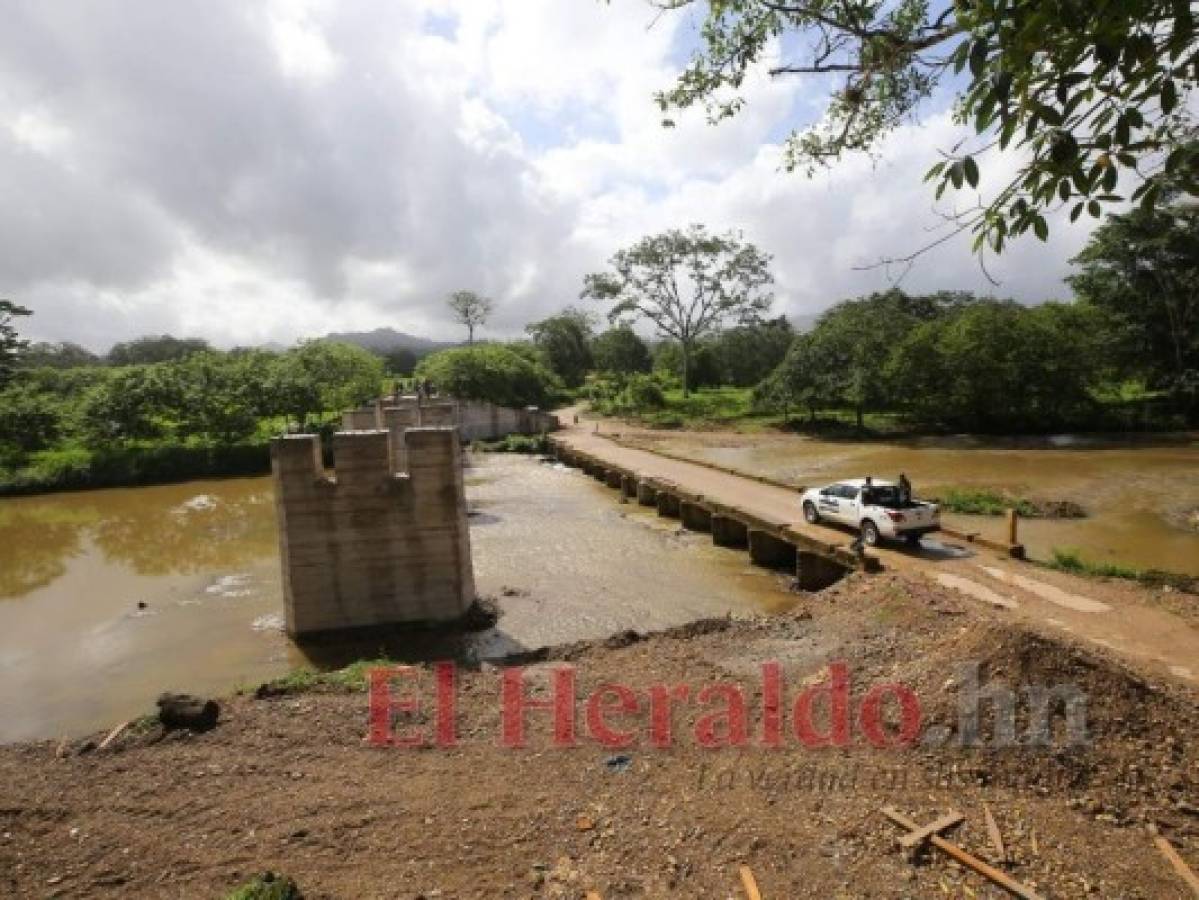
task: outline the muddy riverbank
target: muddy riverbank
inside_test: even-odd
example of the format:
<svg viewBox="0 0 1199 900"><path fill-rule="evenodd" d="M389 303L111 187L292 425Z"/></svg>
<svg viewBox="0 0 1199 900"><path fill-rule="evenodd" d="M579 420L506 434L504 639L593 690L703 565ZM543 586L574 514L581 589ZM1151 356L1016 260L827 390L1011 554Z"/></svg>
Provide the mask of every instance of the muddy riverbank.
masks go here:
<svg viewBox="0 0 1199 900"><path fill-rule="evenodd" d="M986 882L934 853L911 863L896 846L897 829L877 812L889 803L923 824L955 808L967 816L951 839L1048 897L1182 898L1186 890L1152 844L1153 829L1166 836L1192 865L1199 861L1193 748L1199 736L1194 693L1156 682L1095 649L1012 625L1007 616L916 578L855 576L784 613L617 642L598 641L563 649L525 675L531 697L547 698L552 667L574 665L580 705L600 684L621 683L643 698L651 684L744 685L750 729L745 746L708 749L698 745L696 725L709 708L690 699L676 706L670 748L653 746L647 706L608 719L637 738L620 750L598 745L580 708L575 748L552 746L546 714L530 714L529 747L500 747L500 674L493 671L460 673L457 746L419 751L370 747L365 695L332 689L228 700L217 729L201 735L141 733L120 738L111 750L80 753L80 741L56 759L56 741L0 747L0 891L13 897L61 895L221 896L264 869L289 875L309 897L578 897L593 889L606 898L687 896L721 898L738 894L738 866L750 865L766 897L988 896ZM959 703L962 661L977 663L981 679L1013 688L1074 684L1086 699L1087 739L1074 747L962 748ZM903 683L919 698L925 742L909 749L875 747L855 724L848 747L819 749L793 735L791 697L824 681L838 659L850 665L854 711L872 684ZM779 663L785 699L782 747L765 748L761 666ZM997 819L1007 858L999 858L984 827L984 802ZM419 728L428 717L402 718L396 727Z"/></svg>

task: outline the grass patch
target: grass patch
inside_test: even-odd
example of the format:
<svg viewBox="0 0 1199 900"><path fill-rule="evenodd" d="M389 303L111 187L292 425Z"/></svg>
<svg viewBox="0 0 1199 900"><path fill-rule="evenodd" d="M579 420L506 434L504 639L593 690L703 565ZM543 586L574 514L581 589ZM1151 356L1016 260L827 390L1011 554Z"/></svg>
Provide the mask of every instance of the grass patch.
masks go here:
<svg viewBox="0 0 1199 900"><path fill-rule="evenodd" d="M0 496L58 491L165 483L217 476L261 475L270 471L269 444L263 442L222 446L173 445L167 444L90 449L74 445L33 453L20 468L0 469Z"/></svg>
<svg viewBox="0 0 1199 900"><path fill-rule="evenodd" d="M1027 518L1036 518L1041 516L1041 510L1032 501L1022 498L1018 498L1002 492L985 489L949 488L937 500L943 511L961 514L995 516L1004 515L1009 508L1014 508L1020 516Z"/></svg>
<svg viewBox="0 0 1199 900"><path fill-rule="evenodd" d="M1148 587L1157 588L1168 587L1187 594L1199 594L1199 577L1153 569L1143 569L1123 564L1088 560L1075 548L1056 548L1052 549L1052 558L1044 564L1051 569L1083 576L1114 578L1134 581Z"/></svg>
<svg viewBox="0 0 1199 900"><path fill-rule="evenodd" d="M475 440L471 445L471 450L475 452L486 452L535 454L542 454L548 452L548 441L545 435L532 435L510 434L501 439L493 441Z"/></svg>
<svg viewBox="0 0 1199 900"><path fill-rule="evenodd" d="M283 876L278 876L271 872L267 872L254 878L227 895L226 900L302 900L302 895L297 885L293 879Z"/></svg>
<svg viewBox="0 0 1199 900"><path fill-rule="evenodd" d="M343 691L358 692L365 691L368 685L369 671L376 668L392 666L397 663L386 658L358 660L340 669L324 672L308 667L297 669L284 676L265 683L259 690L270 695L301 693L314 690L330 688Z"/></svg>
<svg viewBox="0 0 1199 900"><path fill-rule="evenodd" d="M1085 559L1076 548L1056 548L1052 549L1052 557L1047 566L1056 570L1076 574L1141 581L1146 574L1144 570L1121 564L1106 562L1097 562Z"/></svg>

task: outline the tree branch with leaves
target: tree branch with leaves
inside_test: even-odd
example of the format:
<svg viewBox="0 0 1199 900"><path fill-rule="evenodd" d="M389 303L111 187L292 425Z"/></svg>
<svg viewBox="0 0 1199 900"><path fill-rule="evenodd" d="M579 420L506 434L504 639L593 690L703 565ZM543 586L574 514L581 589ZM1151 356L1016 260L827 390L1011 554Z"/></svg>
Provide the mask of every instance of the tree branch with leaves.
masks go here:
<svg viewBox="0 0 1199 900"><path fill-rule="evenodd" d="M671 88L655 96L669 127L673 111L701 105L713 124L735 115L745 106L741 89L748 74L762 66L772 75L821 79L831 87L824 115L814 126L792 130L785 147L785 167L813 173L854 153L875 153L885 135L913 120L942 84L956 92L955 118L975 135L946 150L927 173L939 199L947 189L978 190L989 159L1007 151L1020 159L1013 176L965 208L947 213L951 234L973 232L975 252L1001 252L1008 240L1030 231L1046 240L1049 212L1068 204L1072 220L1086 213L1098 219L1105 207L1131 199L1151 208L1166 182L1199 193L1199 152L1189 141L1196 128L1187 102L1199 76L1199 39L1191 0L772 0L653 0L662 10L704 9L700 48ZM907 261L947 239L943 235L899 261Z"/></svg>
<svg viewBox="0 0 1199 900"><path fill-rule="evenodd" d="M0 299L0 387L4 386L11 378L18 365L21 356L28 346L28 341L20 338L13 322L15 318L32 315L31 311L8 300Z"/></svg>

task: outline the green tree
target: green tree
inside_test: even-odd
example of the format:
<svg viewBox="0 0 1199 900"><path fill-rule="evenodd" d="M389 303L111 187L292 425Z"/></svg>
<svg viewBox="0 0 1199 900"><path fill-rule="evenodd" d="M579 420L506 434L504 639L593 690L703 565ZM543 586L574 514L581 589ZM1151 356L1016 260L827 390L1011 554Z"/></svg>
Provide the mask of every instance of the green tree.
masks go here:
<svg viewBox="0 0 1199 900"><path fill-rule="evenodd" d="M301 370L300 375L307 378L315 389L319 404L318 412L336 412L359 405L379 395L384 377L383 362L372 352L353 344L327 340L311 340L302 343L293 352ZM299 397L302 392L297 392L294 396Z"/></svg>
<svg viewBox="0 0 1199 900"><path fill-rule="evenodd" d="M567 387L579 387L593 364L590 346L593 332L593 318L590 314L569 306L559 314L531 324L526 329L550 369L558 375Z"/></svg>
<svg viewBox="0 0 1199 900"><path fill-rule="evenodd" d="M825 357L823 346L810 335L799 335L793 341L781 363L754 388L753 401L755 408L779 411L788 419L792 409L803 408L807 410L810 422L815 422L819 410L835 404L839 401L839 380L832 360Z"/></svg>
<svg viewBox="0 0 1199 900"><path fill-rule="evenodd" d="M81 426L88 440L101 444L124 443L161 438L169 429L168 413L179 405L175 395L176 385L164 364L125 367L116 371L104 382L85 396L81 412Z"/></svg>
<svg viewBox="0 0 1199 900"><path fill-rule="evenodd" d="M1072 261L1080 271L1067 279L1080 299L1106 313L1117 336L1113 349L1124 371L1144 377L1152 387L1169 389L1181 396L1187 384L1199 374L1199 208L1172 195L1154 209L1136 208L1125 214L1111 215L1092 235L1088 245Z"/></svg>
<svg viewBox="0 0 1199 900"><path fill-rule="evenodd" d="M438 391L459 398L489 401L502 406L521 407L532 405L547 407L555 401L560 385L556 376L541 364L509 346L497 344L482 344L438 352L423 359L417 366L416 374L418 378L430 380Z"/></svg>
<svg viewBox="0 0 1199 900"><path fill-rule="evenodd" d="M653 361L648 347L629 325L623 325L607 329L596 337L592 343L591 351L596 369L602 372L616 374L647 373L652 370Z"/></svg>
<svg viewBox="0 0 1199 900"><path fill-rule="evenodd" d="M25 340L20 339L13 321L18 317L31 315L31 311L8 300L0 299L0 387L4 386L11 378L28 344Z"/></svg>
<svg viewBox="0 0 1199 900"><path fill-rule="evenodd" d="M493 308L493 304L491 300L472 291L460 290L451 294L447 299L447 303L455 317L456 321L467 328L468 336L468 344L473 344L475 329L486 322Z"/></svg>
<svg viewBox="0 0 1199 900"><path fill-rule="evenodd" d="M167 370L176 383L172 394L175 404L173 411L178 435L183 438L198 437L210 444L228 446L243 440L254 432L263 404L265 380L253 354L235 355L210 352L193 353Z"/></svg>
<svg viewBox="0 0 1199 900"><path fill-rule="evenodd" d="M24 368L49 367L61 369L100 365L102 361L100 357L78 344L70 342L37 342L29 345L22 359L22 364Z"/></svg>
<svg viewBox="0 0 1199 900"><path fill-rule="evenodd" d="M42 450L52 445L60 436L63 425L63 413L61 405L56 398L37 390L33 385L24 381L16 381L0 391L0 444L9 444L22 454Z"/></svg>
<svg viewBox="0 0 1199 900"><path fill-rule="evenodd" d="M205 351L210 349L207 341L197 338L178 338L168 335L145 336L126 342L115 344L107 355L107 361L113 365L128 365L147 364L172 361L182 359L193 353Z"/></svg>
<svg viewBox="0 0 1199 900"><path fill-rule="evenodd" d="M937 316L943 305L934 297L911 297L899 290L890 290L863 298L841 302L822 315L810 335L811 353L821 361L829 379L825 386L855 412L858 427L863 428L864 411L885 407L892 396L883 371L894 347L919 323Z"/></svg>
<svg viewBox="0 0 1199 900"><path fill-rule="evenodd" d="M1080 305L1048 304L1029 309L1011 301L985 300L913 328L894 349L885 371L900 405L914 420L950 428L992 432L1038 430L1084 425L1095 416L1090 391L1101 368L1095 311Z"/></svg>
<svg viewBox="0 0 1199 900"><path fill-rule="evenodd" d="M698 342L730 321L745 323L755 321L770 307L772 296L766 288L774 281L769 271L769 256L736 234L712 235L701 225L692 225L685 231L677 229L646 237L611 257L611 272L586 275L582 296L614 303L609 313L610 321L645 318L652 322L660 334L678 342L682 355L681 366L684 394L690 391L689 363Z"/></svg>
<svg viewBox="0 0 1199 900"><path fill-rule="evenodd" d="M719 369L721 382L740 387L748 387L757 384L782 362L795 336L794 331L784 315L759 323L739 326L722 331L711 345Z"/></svg>
<svg viewBox="0 0 1199 900"><path fill-rule="evenodd" d="M1046 211L1059 202L1071 203L1073 219L1086 211L1097 218L1106 204L1120 202L1119 184L1149 204L1166 179L1184 177L1194 186L1199 148L1187 144L1194 128L1187 101L1199 72L1194 3L1182 0L892 0L656 0L666 10L704 9L701 46L672 88L656 96L663 113L699 104L714 123L738 114L746 102L739 92L749 74L763 67L772 76L807 77L830 93L824 116L812 127L790 133L784 163L811 173L852 153L873 151L885 135L917 116L943 82L956 92L955 118L972 128L978 139L949 148L929 172L940 196L947 186L977 190L987 154L1007 152L1014 173L985 199L957 217L959 229L973 229L976 249L1002 250L1006 239L1030 231L1047 238Z"/></svg>

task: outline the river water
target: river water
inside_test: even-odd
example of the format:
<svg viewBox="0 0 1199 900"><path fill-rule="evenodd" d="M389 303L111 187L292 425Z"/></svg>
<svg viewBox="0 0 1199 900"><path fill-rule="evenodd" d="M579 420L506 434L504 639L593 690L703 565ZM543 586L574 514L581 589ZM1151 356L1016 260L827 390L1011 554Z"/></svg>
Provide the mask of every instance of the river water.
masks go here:
<svg viewBox="0 0 1199 900"><path fill-rule="evenodd" d="M1050 559L1054 548L1076 548L1086 558L1199 576L1199 531L1187 526L1187 517L1199 509L1199 443L1192 441L1141 441L1069 436L1003 440L988 440L966 437L929 438L900 442L835 442L785 435L696 434L655 432L635 439L680 455L811 487L844 478L868 475L893 480L903 471L911 479L918 495L933 496L948 487L990 488L1032 498L1076 501L1090 513L1086 519L1063 520L1031 519L1020 522L1019 537L1033 558ZM999 539L1005 530L1001 518L946 515L947 523Z"/></svg>
<svg viewBox="0 0 1199 900"><path fill-rule="evenodd" d="M516 456L477 456L466 477L478 594L497 598L503 613L496 628L454 644L424 636L401 646L333 647L305 654L282 634L282 600L271 483L267 478L233 479L0 500L0 741L80 734L152 711L154 698L164 690L219 695L278 676L302 665L333 665L385 652L393 658L483 658L525 648L608 635L624 628L657 629L707 616L784 609L791 601L784 579L749 565L746 554L713 547L708 536L680 532L677 521L661 520L642 507L617 502L616 494L578 472Z"/></svg>

